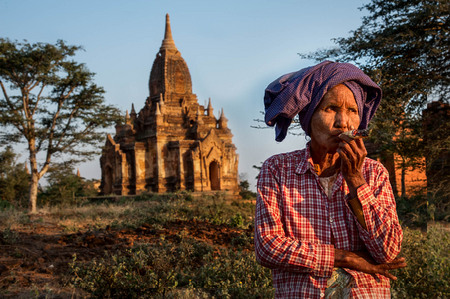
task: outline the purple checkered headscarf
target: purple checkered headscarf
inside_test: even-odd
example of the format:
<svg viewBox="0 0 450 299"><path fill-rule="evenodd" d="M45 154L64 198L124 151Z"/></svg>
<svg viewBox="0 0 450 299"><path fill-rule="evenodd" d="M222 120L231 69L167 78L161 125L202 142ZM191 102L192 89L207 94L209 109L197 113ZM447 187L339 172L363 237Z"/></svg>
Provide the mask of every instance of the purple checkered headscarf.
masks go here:
<svg viewBox="0 0 450 299"><path fill-rule="evenodd" d="M276 141L281 141L285 138L288 128L291 123L293 118L298 114L302 128L309 137L310 135L310 123L313 113L328 90L339 84L343 84L351 90L355 98L358 108L361 122L360 123L359 129L366 129L376 110L380 102L382 94L380 87L376 84L362 71L354 65L347 63L341 63L325 61L317 65L309 67L295 72L284 75L268 85L265 91L264 99L265 111L265 121L267 125L272 126L276 125Z"/></svg>

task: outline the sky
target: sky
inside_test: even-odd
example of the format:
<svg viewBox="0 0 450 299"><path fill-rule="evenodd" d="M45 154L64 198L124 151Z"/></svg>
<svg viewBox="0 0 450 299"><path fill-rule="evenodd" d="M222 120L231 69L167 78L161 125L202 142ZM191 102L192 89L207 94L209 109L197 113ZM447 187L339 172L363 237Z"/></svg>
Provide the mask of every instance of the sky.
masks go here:
<svg viewBox="0 0 450 299"><path fill-rule="evenodd" d="M258 129L250 127L258 124L253 119L262 119L264 89L271 82L282 75L314 64L316 62L300 58L299 53L306 53L335 46L332 39L347 36L361 24L361 19L367 12L358 8L368 1L352 0L318 0L312 1L296 0L230 0L224 1L172 0L79 0L75 1L59 0L0 0L0 37L20 41L54 43L60 39L71 45L81 45L85 49L76 55L75 60L86 64L89 70L95 73L94 82L105 89L105 101L125 111L134 103L137 112L142 108L149 94L148 83L151 67L164 37L165 13L169 13L173 38L178 49L189 67L193 89L201 105L205 105L210 97L216 118L223 107L239 158L239 172L242 178L248 180L254 191L258 171L251 166L260 164L272 155L304 148L306 143L305 136L288 135L282 143L275 142L274 128ZM79 165L81 176L90 179L101 179L99 156L93 160Z"/></svg>

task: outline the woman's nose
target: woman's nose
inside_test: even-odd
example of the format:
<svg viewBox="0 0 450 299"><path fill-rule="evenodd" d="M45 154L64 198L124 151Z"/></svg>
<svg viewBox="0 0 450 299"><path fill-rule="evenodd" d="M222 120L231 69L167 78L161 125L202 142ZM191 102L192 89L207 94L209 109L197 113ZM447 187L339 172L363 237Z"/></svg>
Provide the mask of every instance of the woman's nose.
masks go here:
<svg viewBox="0 0 450 299"><path fill-rule="evenodd" d="M345 112L340 111L336 113L335 118L335 126L336 128L340 128L347 129L349 124L349 118Z"/></svg>

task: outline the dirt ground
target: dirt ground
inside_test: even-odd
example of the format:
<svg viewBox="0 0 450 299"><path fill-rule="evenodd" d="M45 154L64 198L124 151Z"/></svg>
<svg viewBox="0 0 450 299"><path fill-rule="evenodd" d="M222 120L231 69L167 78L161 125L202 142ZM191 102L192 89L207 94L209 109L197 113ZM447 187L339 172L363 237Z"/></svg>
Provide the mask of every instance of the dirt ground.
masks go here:
<svg viewBox="0 0 450 299"><path fill-rule="evenodd" d="M136 243L153 243L162 235L169 239L182 232L192 237L214 245L227 246L233 238L242 233L241 229L235 229L222 225L215 225L206 222L192 221L174 221L156 229L146 223L136 229L128 229L116 230L109 227L98 230L91 230L81 227L74 233L66 233L63 226L53 223L38 215L33 218L30 224L16 230L12 230L9 236L0 235L0 298L80 298L89 297L88 294L79 289L75 289L68 284L69 263L73 261L73 254L77 255L77 261L88 261L96 257L102 257L106 251L114 252L128 249Z"/></svg>

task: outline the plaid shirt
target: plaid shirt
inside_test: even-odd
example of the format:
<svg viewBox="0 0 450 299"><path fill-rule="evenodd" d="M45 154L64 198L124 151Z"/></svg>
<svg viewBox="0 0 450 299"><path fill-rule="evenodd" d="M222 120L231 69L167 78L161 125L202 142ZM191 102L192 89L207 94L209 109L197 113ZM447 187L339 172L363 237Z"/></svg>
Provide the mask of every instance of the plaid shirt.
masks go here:
<svg viewBox="0 0 450 299"><path fill-rule="evenodd" d="M367 225L367 231L360 225L348 205L349 191L342 174L338 175L332 190L333 197L329 199L319 182L318 176L314 170L308 144L306 149L271 157L262 166L257 185L258 192L255 223L255 247L256 257L259 263L272 269L273 283L276 290L275 297L292 298L321 298L334 268L334 248L352 251L367 249L375 260L379 263L391 262L400 252L402 239L402 230L397 217L395 201L386 169L376 161L366 158L362 169L366 184L358 188L357 193L363 208L364 217ZM372 275L344 268L354 279L351 293L354 298L390 298L389 279L380 275ZM332 235L335 241L332 245Z"/></svg>

